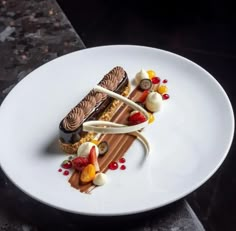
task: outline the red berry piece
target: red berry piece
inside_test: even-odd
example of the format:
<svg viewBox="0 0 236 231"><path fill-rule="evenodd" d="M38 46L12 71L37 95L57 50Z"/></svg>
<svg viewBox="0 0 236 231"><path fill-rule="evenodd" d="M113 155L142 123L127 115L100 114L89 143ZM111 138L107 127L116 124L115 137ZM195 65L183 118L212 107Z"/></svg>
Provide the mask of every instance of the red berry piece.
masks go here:
<svg viewBox="0 0 236 231"><path fill-rule="evenodd" d="M161 80L160 79L159 77L154 77L151 79L153 84L159 84Z"/></svg>
<svg viewBox="0 0 236 231"><path fill-rule="evenodd" d="M162 96L163 100L168 100L170 98L169 94L163 94Z"/></svg>
<svg viewBox="0 0 236 231"><path fill-rule="evenodd" d="M94 165L96 171L100 171L100 167L99 166L97 157L96 152L95 146L92 146L92 147L89 154L88 159L89 163Z"/></svg>
<svg viewBox="0 0 236 231"><path fill-rule="evenodd" d="M130 116L129 116L128 120L130 125L134 125L139 124L146 121L146 118L141 112L137 112L135 113Z"/></svg>
<svg viewBox="0 0 236 231"><path fill-rule="evenodd" d="M165 84L169 81L166 79L164 79L163 82Z"/></svg>
<svg viewBox="0 0 236 231"><path fill-rule="evenodd" d="M79 171L82 171L84 167L88 165L89 163L88 158L84 157L76 157L76 158L72 160L72 164L75 169Z"/></svg>
<svg viewBox="0 0 236 231"><path fill-rule="evenodd" d="M143 92L140 98L139 97L139 102L144 103L149 93L149 92L150 91L147 90L143 91Z"/></svg>

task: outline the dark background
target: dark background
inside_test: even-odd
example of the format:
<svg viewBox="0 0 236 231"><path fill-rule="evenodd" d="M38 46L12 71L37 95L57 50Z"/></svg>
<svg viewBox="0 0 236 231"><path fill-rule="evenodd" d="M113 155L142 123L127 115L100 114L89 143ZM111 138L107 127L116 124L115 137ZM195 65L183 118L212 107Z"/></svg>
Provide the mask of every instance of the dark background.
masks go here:
<svg viewBox="0 0 236 231"><path fill-rule="evenodd" d="M87 47L114 44L132 44L150 46L170 51L181 55L195 62L204 68L216 78L226 91L234 107L236 102L235 85L236 47L236 16L235 9L232 2L224 1L216 1L210 0L203 3L199 1L189 1L188 3L167 1L115 1L74 1L58 0L58 2ZM234 142L228 155L223 164L213 177L198 189L186 198L202 222L206 229L211 231L236 230L236 202L235 198L236 192L236 146Z"/></svg>

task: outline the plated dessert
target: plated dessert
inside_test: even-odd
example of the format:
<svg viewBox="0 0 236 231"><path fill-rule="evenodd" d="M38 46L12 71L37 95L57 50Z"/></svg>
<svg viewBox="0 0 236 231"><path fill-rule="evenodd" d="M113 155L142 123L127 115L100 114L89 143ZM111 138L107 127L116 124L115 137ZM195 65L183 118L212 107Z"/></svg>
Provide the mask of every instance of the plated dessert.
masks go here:
<svg viewBox="0 0 236 231"><path fill-rule="evenodd" d="M107 180L106 170L126 169L125 161L125 154L136 138L140 140L144 146L147 154L150 149L149 141L143 136L141 131L149 124L154 122L154 114L160 111L164 100L169 99L167 84L167 79L161 80L153 70L146 71L143 69L135 75L135 79L136 87L130 92L130 86L127 74L122 67L115 67L103 77L96 87L89 92L65 117L60 123L59 127L60 135L59 143L62 150L71 155L62 163L59 172L63 172L64 175L68 175L72 172L69 179L71 186L83 192L88 193L96 187L106 184Z"/></svg>

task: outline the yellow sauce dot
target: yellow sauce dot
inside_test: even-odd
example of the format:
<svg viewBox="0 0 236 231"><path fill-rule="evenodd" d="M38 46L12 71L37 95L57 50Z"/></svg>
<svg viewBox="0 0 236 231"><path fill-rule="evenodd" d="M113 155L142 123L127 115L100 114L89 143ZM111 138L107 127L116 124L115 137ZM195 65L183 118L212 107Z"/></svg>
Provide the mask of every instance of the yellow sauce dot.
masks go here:
<svg viewBox="0 0 236 231"><path fill-rule="evenodd" d="M153 114L152 113L148 113L149 115L148 124L149 122L149 124L154 122L155 118Z"/></svg>
<svg viewBox="0 0 236 231"><path fill-rule="evenodd" d="M160 85L157 89L158 93L163 94L167 93L168 91L168 87L165 85Z"/></svg>
<svg viewBox="0 0 236 231"><path fill-rule="evenodd" d="M100 142L97 140L92 140L91 143L95 143L93 144L98 145Z"/></svg>
<svg viewBox="0 0 236 231"><path fill-rule="evenodd" d="M148 70L147 72L149 76L149 79L151 79L156 76L156 75L155 71L151 70Z"/></svg>

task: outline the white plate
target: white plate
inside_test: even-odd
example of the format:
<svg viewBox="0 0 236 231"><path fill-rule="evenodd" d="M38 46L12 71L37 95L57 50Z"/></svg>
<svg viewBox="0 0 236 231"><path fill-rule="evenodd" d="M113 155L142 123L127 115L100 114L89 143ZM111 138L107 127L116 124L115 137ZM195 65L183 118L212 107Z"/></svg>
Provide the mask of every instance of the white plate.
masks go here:
<svg viewBox="0 0 236 231"><path fill-rule="evenodd" d="M94 215L116 215L131 214L161 207L185 196L200 186L219 168L226 156L231 144L234 131L234 117L230 102L225 92L216 80L206 71L194 63L182 57L172 53L152 48L136 46L105 46L75 52L56 59L42 66L31 73L16 86L5 99L0 109L0 155L1 167L7 175L19 188L32 197L51 206L64 210L76 213ZM165 101L163 110L156 117L156 121L145 129L145 134L151 143L151 152L149 157L144 161L144 151L141 144L137 140L126 154L126 170L108 171L109 183L102 187L95 189L91 195L83 194L71 187L67 182L68 178L57 171L61 162L65 157L57 146L58 124L71 108L78 103L107 72L117 65L122 66L127 72L131 80L141 68L156 70L158 76L169 79L170 99Z"/></svg>

